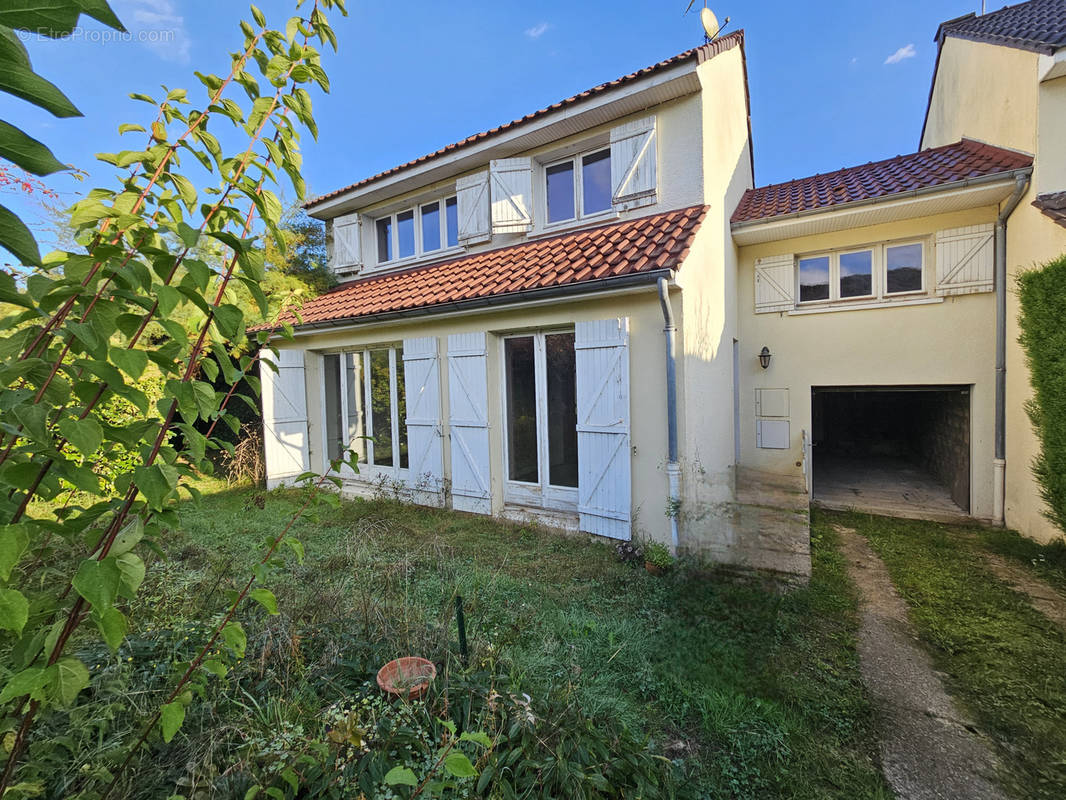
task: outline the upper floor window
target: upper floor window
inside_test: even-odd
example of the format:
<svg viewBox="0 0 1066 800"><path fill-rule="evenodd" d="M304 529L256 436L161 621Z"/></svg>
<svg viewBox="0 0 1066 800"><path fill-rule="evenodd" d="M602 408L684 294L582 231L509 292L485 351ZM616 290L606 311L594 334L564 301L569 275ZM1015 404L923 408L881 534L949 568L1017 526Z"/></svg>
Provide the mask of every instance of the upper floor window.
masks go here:
<svg viewBox="0 0 1066 800"><path fill-rule="evenodd" d="M378 218L375 223L378 264L415 257L458 245L458 211L457 200L455 196L425 203Z"/></svg>
<svg viewBox="0 0 1066 800"><path fill-rule="evenodd" d="M853 250L803 256L797 259L798 300L800 304L853 299L874 299L924 291L923 245L920 241Z"/></svg>
<svg viewBox="0 0 1066 800"><path fill-rule="evenodd" d="M612 205L611 178L611 154L610 147L573 157L547 165L544 170L547 219L548 224L577 219L610 210Z"/></svg>

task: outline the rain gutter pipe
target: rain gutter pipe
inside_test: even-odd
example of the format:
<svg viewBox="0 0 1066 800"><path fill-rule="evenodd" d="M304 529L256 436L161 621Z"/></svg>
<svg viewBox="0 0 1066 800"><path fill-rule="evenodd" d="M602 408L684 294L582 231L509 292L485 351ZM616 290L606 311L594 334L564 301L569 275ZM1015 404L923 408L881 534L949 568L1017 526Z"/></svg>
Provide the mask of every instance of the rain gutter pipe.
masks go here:
<svg viewBox="0 0 1066 800"><path fill-rule="evenodd" d="M675 336L676 328L669 296L669 282L667 277L659 277L658 282L659 295L663 313L666 356L666 389L668 444L668 455L666 467L669 497L668 514L670 518L672 549L676 553L679 541L678 528L678 520L680 505L680 469L678 457L676 362L675 351Z"/></svg>
<svg viewBox="0 0 1066 800"><path fill-rule="evenodd" d="M993 474L993 516L995 523L1004 523L1005 501L1005 473L1006 457L1005 452L1006 436L1005 431L1006 401L1006 298L1007 290L1006 235L1007 219L1015 209L1028 188L1031 175L1027 172L1015 175L1015 188L998 215L995 225L995 289L996 311L995 422Z"/></svg>

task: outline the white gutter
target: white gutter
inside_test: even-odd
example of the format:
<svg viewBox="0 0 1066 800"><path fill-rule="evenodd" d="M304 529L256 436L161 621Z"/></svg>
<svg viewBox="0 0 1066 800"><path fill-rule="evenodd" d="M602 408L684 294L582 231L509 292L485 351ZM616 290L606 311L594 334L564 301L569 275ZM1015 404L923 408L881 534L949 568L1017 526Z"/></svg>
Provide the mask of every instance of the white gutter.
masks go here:
<svg viewBox="0 0 1066 800"><path fill-rule="evenodd" d="M1004 521L1005 505L1005 476L1006 356L1006 296L1007 292L1006 277L1007 268L1006 255L1006 234L1007 220L1019 203L1029 186L1029 173L1017 175L1014 190L999 213L995 225L996 360L995 371L995 433L993 471L994 482L993 491L993 520L1001 525Z"/></svg>
<svg viewBox="0 0 1066 800"><path fill-rule="evenodd" d="M679 543L680 485L680 469L678 453L677 416L677 390L675 344L675 335L676 329L669 296L669 282L666 276L658 278L658 291L664 319L664 326L666 357L666 388L668 443L668 455L666 467L669 502L668 511L671 527L672 550L675 554Z"/></svg>

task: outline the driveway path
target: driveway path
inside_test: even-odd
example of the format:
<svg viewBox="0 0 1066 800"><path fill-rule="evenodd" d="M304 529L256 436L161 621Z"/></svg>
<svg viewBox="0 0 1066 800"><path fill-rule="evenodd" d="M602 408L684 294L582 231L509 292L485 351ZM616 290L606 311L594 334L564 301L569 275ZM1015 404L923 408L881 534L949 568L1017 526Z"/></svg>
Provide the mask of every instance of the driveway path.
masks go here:
<svg viewBox="0 0 1066 800"><path fill-rule="evenodd" d="M996 761L987 743L978 735L972 722L954 705L909 623L906 604L896 591L885 566L864 538L848 527L836 526L850 575L861 595L861 623L858 645L861 672L869 693L880 712L881 732L880 752L884 774L900 800L1007 800L993 782Z"/></svg>
<svg viewBox="0 0 1066 800"><path fill-rule="evenodd" d="M1011 588L1027 596L1032 606L1062 628L1066 630L1066 599L1056 589L1021 565L1012 563L1002 556L985 551L982 556L990 571Z"/></svg>

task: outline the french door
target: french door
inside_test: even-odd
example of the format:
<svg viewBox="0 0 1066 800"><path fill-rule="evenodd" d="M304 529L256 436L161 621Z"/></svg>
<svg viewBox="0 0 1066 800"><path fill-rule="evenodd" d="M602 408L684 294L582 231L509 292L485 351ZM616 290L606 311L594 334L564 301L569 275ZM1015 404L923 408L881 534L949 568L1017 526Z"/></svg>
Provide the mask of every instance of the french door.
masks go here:
<svg viewBox="0 0 1066 800"><path fill-rule="evenodd" d="M573 330L511 335L503 338L505 501L522 505L572 511L577 509L578 461L576 396L576 365Z"/></svg>
<svg viewBox="0 0 1066 800"><path fill-rule="evenodd" d="M344 451L350 449L357 455L361 471L369 468L371 475L382 470L395 471L408 469L408 453L405 388L402 347L381 347L324 356L324 397L326 452L329 460L341 458ZM341 475L353 476L350 466L343 465Z"/></svg>

